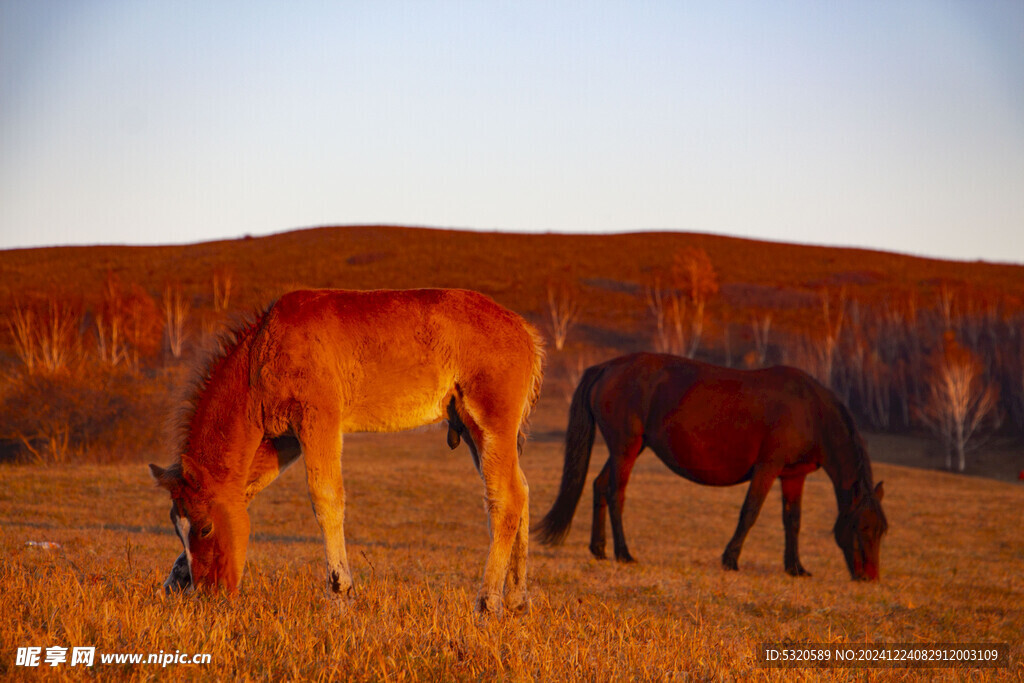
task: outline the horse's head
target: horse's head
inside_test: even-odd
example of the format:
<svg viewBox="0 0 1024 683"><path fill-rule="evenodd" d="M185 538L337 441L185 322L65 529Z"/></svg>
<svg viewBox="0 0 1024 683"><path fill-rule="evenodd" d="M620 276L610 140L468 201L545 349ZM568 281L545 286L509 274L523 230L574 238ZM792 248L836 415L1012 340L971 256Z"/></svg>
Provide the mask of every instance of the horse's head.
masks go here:
<svg viewBox="0 0 1024 683"><path fill-rule="evenodd" d="M188 581L184 580L184 570L180 556L164 584L165 590L189 587L210 588L224 587L229 593L236 590L243 574L249 531L249 520L244 505L230 506L210 495L200 486L186 478L178 465L164 469L151 464L151 472L158 484L169 491L172 501L170 518L184 549L183 558L188 571Z"/></svg>
<svg viewBox="0 0 1024 683"><path fill-rule="evenodd" d="M884 491L881 482L872 490L856 482L851 490L850 502L845 509L841 509L834 528L834 533L837 543L843 552L853 580L877 580L879 576L879 561L881 538L887 530L887 523L881 504Z"/></svg>

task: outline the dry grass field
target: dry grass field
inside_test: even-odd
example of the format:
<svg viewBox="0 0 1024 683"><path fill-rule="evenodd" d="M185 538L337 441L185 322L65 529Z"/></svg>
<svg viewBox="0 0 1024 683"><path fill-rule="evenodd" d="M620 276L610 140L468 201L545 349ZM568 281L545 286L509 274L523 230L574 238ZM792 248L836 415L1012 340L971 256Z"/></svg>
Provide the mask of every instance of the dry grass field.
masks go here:
<svg viewBox="0 0 1024 683"><path fill-rule="evenodd" d="M523 617L481 618L471 611L488 540L480 481L464 446L450 453L440 428L395 435L350 435L346 441L347 541L358 594L347 613L336 612L326 598L322 542L308 502L301 462L286 473L252 503L253 539L239 596L163 596L159 587L180 549L167 517L169 502L141 466L0 467L0 679L411 680L1024 680L1024 486L876 463L876 479L884 479L890 530L882 548L882 580L876 584L852 583L831 533L836 508L830 482L820 471L807 479L801 547L803 563L815 576L796 580L782 572L781 501L776 485L744 548L738 573L722 571L718 558L735 525L744 487L713 489L690 484L670 473L651 453L642 454L629 487L624 524L637 565L595 561L589 554L589 484L567 542L562 548L530 547L532 611ZM1011 643L1009 669L767 669L756 660L759 643L785 640L815 642ZM531 513L537 519L553 501L561 470L561 445L552 435L564 421L565 405L556 395L544 397L522 464L531 484ZM17 667L14 652L28 646L96 647L94 667ZM162 653L210 653L210 664L100 664L100 653ZM607 455L599 440L590 468L593 477Z"/></svg>

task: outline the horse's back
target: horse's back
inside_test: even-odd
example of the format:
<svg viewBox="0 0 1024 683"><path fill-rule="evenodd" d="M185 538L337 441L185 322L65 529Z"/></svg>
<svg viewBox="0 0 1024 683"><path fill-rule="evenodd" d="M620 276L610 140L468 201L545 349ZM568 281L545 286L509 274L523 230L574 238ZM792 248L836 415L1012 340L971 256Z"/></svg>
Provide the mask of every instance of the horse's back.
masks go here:
<svg viewBox="0 0 1024 683"><path fill-rule="evenodd" d="M358 291L338 290L298 290L284 295L268 310L252 350L254 380L265 390L266 400L280 407L290 402L300 409L321 400L342 406L342 420L345 431L395 431L443 420L447 402L458 384L477 382L528 364L532 368L535 354L534 339L526 322L484 295L466 290L423 289Z"/></svg>
<svg viewBox="0 0 1024 683"><path fill-rule="evenodd" d="M755 464L766 457L780 458L788 467L812 455L819 438L820 398L811 378L795 368L779 367L760 370L737 370L664 354L641 353L619 359L606 367L605 397L596 401L605 406L618 403L621 410L633 413L624 422L619 415L615 420L621 428L641 420L644 442L678 473L701 483L731 485L746 480Z"/></svg>

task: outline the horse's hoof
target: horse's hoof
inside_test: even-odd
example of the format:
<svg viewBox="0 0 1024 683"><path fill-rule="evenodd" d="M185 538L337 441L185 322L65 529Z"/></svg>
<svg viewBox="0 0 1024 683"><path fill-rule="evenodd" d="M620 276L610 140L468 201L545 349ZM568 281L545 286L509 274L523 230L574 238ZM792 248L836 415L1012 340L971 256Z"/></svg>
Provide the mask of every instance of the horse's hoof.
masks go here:
<svg viewBox="0 0 1024 683"><path fill-rule="evenodd" d="M727 570L734 571L738 571L739 568L737 558L723 556L722 561L723 568Z"/></svg>
<svg viewBox="0 0 1024 683"><path fill-rule="evenodd" d="M606 553L604 549L599 547L590 546L590 553L596 558L594 559L603 560L607 559Z"/></svg>
<svg viewBox="0 0 1024 683"><path fill-rule="evenodd" d="M796 577L809 577L813 575L801 566L798 565L796 568L791 567L786 570L789 575Z"/></svg>
<svg viewBox="0 0 1024 683"><path fill-rule="evenodd" d="M477 612L483 615L492 615L500 619L502 615L502 601L499 595L485 593L481 593L476 599L475 608Z"/></svg>
<svg viewBox="0 0 1024 683"><path fill-rule="evenodd" d="M355 602L357 595L354 585L350 583L344 588L332 580L328 594L328 598L334 609L342 615L347 614Z"/></svg>
<svg viewBox="0 0 1024 683"><path fill-rule="evenodd" d="M354 600L347 596L334 593L330 593L327 598L331 611L342 616L346 615L353 609Z"/></svg>
<svg viewBox="0 0 1024 683"><path fill-rule="evenodd" d="M616 560L623 564L635 564L636 561L628 552L621 555L616 554Z"/></svg>
<svg viewBox="0 0 1024 683"><path fill-rule="evenodd" d="M527 595L523 595L518 598L507 598L505 602L505 610L509 613L515 616L522 616L530 613L532 609L532 602Z"/></svg>
<svg viewBox="0 0 1024 683"><path fill-rule="evenodd" d="M354 585L350 575L336 570L331 570L329 577L329 584L331 592L337 595L344 595L352 599L355 595Z"/></svg>

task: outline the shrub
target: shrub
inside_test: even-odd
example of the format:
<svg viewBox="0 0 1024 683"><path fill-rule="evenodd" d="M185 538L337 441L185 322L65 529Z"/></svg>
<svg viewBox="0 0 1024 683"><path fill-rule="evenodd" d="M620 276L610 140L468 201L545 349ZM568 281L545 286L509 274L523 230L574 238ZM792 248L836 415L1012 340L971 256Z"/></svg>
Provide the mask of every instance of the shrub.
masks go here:
<svg viewBox="0 0 1024 683"><path fill-rule="evenodd" d="M73 460L125 460L137 457L161 440L164 421L169 409L166 389L158 379L110 372L92 371L76 374L46 375L23 373L9 377L0 402L0 437L19 443L22 459L38 463L61 463Z"/></svg>

